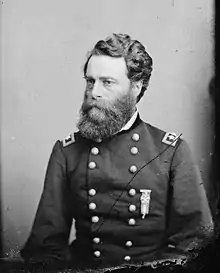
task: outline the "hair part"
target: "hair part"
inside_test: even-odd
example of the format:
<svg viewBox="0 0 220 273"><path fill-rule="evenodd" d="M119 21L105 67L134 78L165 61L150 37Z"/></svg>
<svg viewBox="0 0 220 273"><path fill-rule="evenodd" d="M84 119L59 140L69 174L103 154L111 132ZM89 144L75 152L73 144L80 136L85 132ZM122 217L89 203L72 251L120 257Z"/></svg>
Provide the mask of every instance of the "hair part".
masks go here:
<svg viewBox="0 0 220 273"><path fill-rule="evenodd" d="M149 80L151 75L153 62L151 57L146 51L144 46L140 42L136 40L132 40L130 36L126 34L117 34L113 33L112 35L108 37L104 40L101 40L96 43L94 47L89 53L88 57L83 69L84 73L84 76L86 76L87 67L90 59L93 55L99 56L100 55L104 55L112 57L119 58L123 57L126 63L128 73L127 75L131 82L142 81L142 88L140 93L137 99L137 103L141 99L148 86Z"/></svg>

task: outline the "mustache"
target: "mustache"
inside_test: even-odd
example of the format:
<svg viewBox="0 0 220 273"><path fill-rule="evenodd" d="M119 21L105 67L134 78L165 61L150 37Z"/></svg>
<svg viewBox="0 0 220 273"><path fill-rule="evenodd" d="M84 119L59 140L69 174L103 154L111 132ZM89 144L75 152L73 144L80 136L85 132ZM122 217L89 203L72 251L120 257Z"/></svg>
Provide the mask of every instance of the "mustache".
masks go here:
<svg viewBox="0 0 220 273"><path fill-rule="evenodd" d="M93 108L98 108L96 109L102 110L106 109L106 105L103 103L102 103L95 101L84 101L81 107L81 110L85 113L86 113Z"/></svg>

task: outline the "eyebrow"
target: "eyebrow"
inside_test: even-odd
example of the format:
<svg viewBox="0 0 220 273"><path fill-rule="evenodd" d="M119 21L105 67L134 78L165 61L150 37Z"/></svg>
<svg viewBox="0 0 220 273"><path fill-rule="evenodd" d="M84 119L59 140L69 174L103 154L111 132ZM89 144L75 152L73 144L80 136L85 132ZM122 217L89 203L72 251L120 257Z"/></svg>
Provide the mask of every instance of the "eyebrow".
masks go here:
<svg viewBox="0 0 220 273"><path fill-rule="evenodd" d="M116 79L110 76L102 76L99 78L103 80L104 79L109 79L114 81L118 81Z"/></svg>
<svg viewBox="0 0 220 273"><path fill-rule="evenodd" d="M100 77L99 78L99 79L104 80L109 79L115 81L116 81L118 80L110 76L102 76ZM84 78L87 79L94 79L95 80L92 76L88 76L86 74Z"/></svg>

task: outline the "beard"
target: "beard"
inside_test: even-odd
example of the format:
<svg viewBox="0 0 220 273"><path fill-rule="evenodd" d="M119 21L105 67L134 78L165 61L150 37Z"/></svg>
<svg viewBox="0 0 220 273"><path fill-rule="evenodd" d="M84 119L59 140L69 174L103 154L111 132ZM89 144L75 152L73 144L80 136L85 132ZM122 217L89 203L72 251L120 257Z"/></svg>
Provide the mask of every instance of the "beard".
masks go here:
<svg viewBox="0 0 220 273"><path fill-rule="evenodd" d="M82 136L88 139L95 141L105 140L110 138L114 135L119 132L132 116L133 115L136 103L136 99L131 92L117 99L113 102L107 102L101 101L85 98L80 110L80 117L77 126Z"/></svg>

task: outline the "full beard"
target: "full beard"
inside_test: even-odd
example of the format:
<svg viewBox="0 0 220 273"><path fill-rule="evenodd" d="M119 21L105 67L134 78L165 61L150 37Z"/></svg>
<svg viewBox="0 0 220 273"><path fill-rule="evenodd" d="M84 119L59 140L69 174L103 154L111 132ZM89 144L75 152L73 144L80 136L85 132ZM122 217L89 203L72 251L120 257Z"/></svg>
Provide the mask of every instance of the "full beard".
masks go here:
<svg viewBox="0 0 220 273"><path fill-rule="evenodd" d="M82 136L88 139L95 141L105 140L110 138L114 135L119 132L132 116L133 115L136 103L136 99L130 93L124 96L112 103L102 103L85 99L82 105L80 112L80 117L77 126Z"/></svg>

